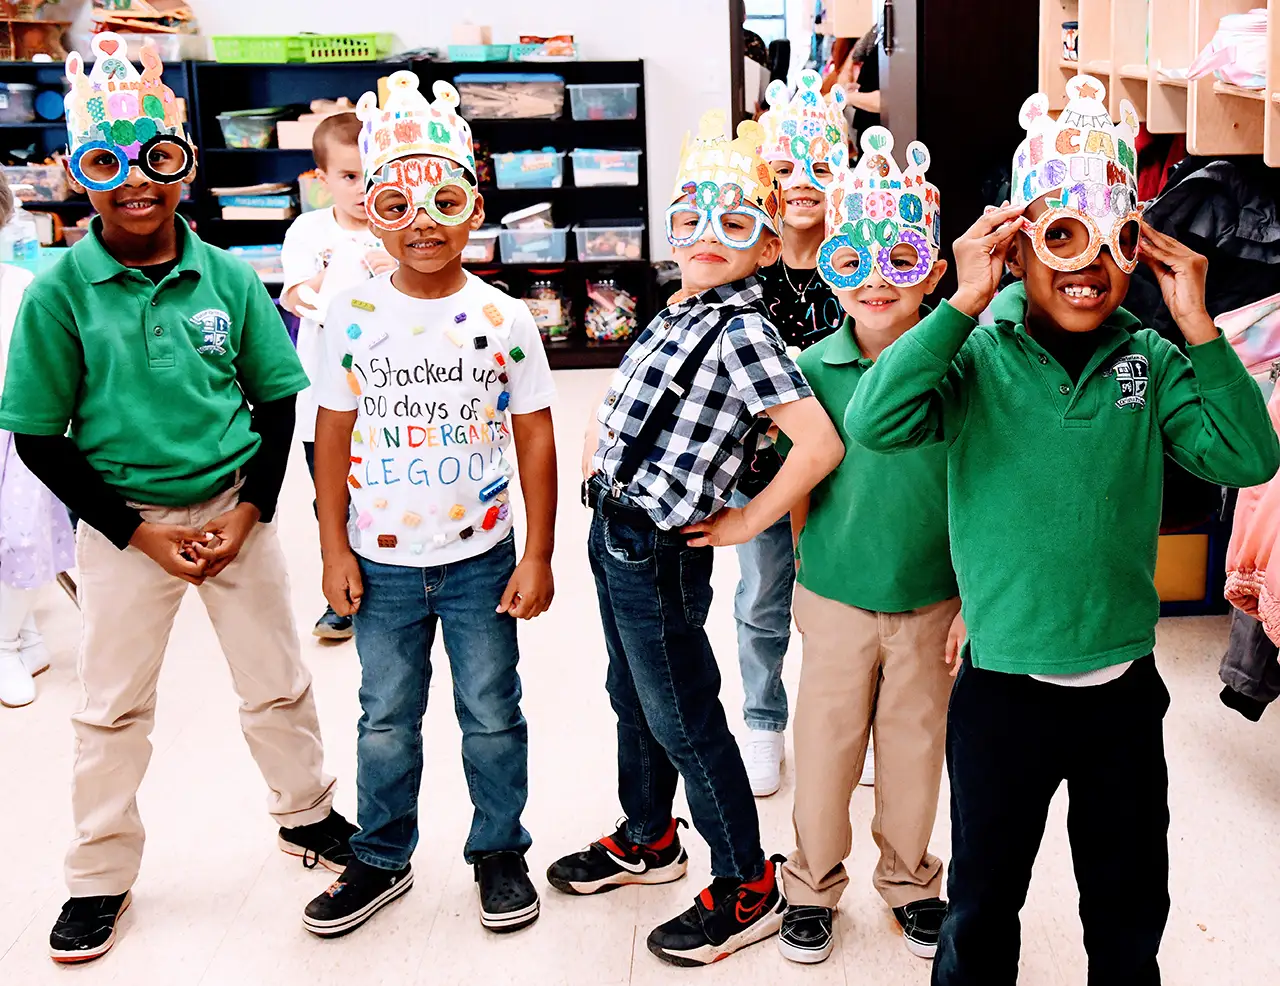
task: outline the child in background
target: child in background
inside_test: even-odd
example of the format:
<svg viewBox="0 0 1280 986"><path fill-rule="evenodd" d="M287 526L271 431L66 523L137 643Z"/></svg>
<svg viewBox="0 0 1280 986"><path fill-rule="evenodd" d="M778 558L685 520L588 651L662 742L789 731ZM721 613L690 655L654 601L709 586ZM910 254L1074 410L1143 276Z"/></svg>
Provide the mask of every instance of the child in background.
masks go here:
<svg viewBox="0 0 1280 986"><path fill-rule="evenodd" d="M31 703L37 695L33 678L49 668L48 654L36 624L32 607L36 590L55 579L59 573L74 567L74 537L66 509L28 469L16 452L13 434L0 430L0 705L17 708ZM0 265L0 384L1 388L15 319L25 290L34 278L29 272L16 266ZM6 179L0 173L0 228L9 222L14 209L12 192Z"/></svg>
<svg viewBox="0 0 1280 986"><path fill-rule="evenodd" d="M686 145L667 218L667 233L682 273L682 299L658 315L628 349L587 434L595 452L584 472L584 503L594 510L589 549L608 653L607 689L618 719L618 790L626 817L615 832L551 864L547 880L567 894L595 894L628 884L660 884L680 879L688 865L671 810L678 780L682 777L695 826L710 846L713 880L689 909L650 932L647 946L658 958L681 966L708 964L777 932L784 905L776 870L783 857L764 858L757 814L743 762L718 697L721 677L704 628L711 602L712 546L743 543L772 525L841 459L840 442L771 324L760 313L761 290L754 273L780 256L783 201L774 171L758 156L762 129L750 120L740 125L736 141L725 137L723 112L704 114L699 138ZM725 507L766 415L794 439L795 451L774 480L744 508Z"/></svg>
<svg viewBox="0 0 1280 986"><path fill-rule="evenodd" d="M848 158L843 110L844 94L837 86L828 99L820 95L821 76L807 70L800 75L796 94L789 98L785 82L778 80L770 84L767 95L771 109L760 117L765 136L761 156L772 166L780 182L786 210L781 257L758 272L766 312L793 357L837 329L845 317L839 303L817 270L817 253L824 239L825 191L835 169L844 168ZM741 750L753 793L758 797L773 795L779 787L789 706L781 674L789 642L795 566L790 522L785 516L737 549L741 574L734 600L739 659L745 695L743 713L748 732ZM742 508L778 473L781 464L773 442L763 442L745 469L729 503Z"/></svg>
<svg viewBox="0 0 1280 986"><path fill-rule="evenodd" d="M462 731L462 756L475 813L463 856L473 866L483 927L495 932L514 931L537 920L540 905L523 857L532 840L521 822L528 786L527 726L522 714L516 618L531 619L546 609L553 595L551 562L556 504L556 464L551 414L554 386L536 327L526 306L466 272L460 258L470 235L484 220L469 126L456 113L458 94L447 82L435 82L436 102L427 103L412 72L400 71L390 76L388 104L379 110L373 92L358 103L367 208L373 228L400 267L332 300L331 324L345 323L343 331L326 330L318 380L316 475L326 598L340 615L354 615L362 675L357 753L359 833L351 839L354 859L330 889L306 906L303 926L319 937L347 934L411 888L423 764L422 725L432 673L431 648L439 627L451 665L455 708ZM517 565L506 453L514 435L529 526L523 557Z"/></svg>
<svg viewBox="0 0 1280 986"><path fill-rule="evenodd" d="M834 910L848 882L844 862L851 850L850 801L873 728L879 760L872 834L880 855L872 882L901 924L909 951L932 959L944 914L941 861L927 851L937 811L951 680L944 659L951 631L959 632L957 587L948 545L945 449L934 447L888 456L859 447L840 424L847 454L839 467L790 513L797 534L798 580L794 612L803 637L803 658L795 724L795 851L782 870L788 906L778 942L782 954L796 962L819 963L832 952ZM909 145L905 174L892 158L893 138L884 128L871 128L862 137L863 154L855 171L841 170L828 190L827 239L819 256L819 269L848 314L842 328L801 355L798 362L820 403L839 421L864 376L880 355L930 311L922 300L936 288L948 265L939 256L939 194L925 179L930 157L921 143ZM889 227L859 221L867 215L898 216Z"/></svg>
<svg viewBox="0 0 1280 986"><path fill-rule="evenodd" d="M77 52L67 59L68 170L98 214L86 236L28 288L15 327L0 410L0 427L12 430L23 462L80 517L77 555L83 630L78 668L86 703L72 718L77 743L71 799L77 834L66 858L70 894L50 935L50 955L58 963L91 960L111 949L141 863L144 835L136 797L150 758L157 684L175 616L188 585L196 585L219 637L240 699L241 728L265 780L282 851L341 870L353 827L331 808L335 781L326 775L310 675L301 660L285 558L271 521L283 478L294 421L294 396L307 383L277 310L252 267L202 242L176 213L183 184L194 180L195 154L185 135L179 102L162 80L162 65L152 46L144 46L142 75L126 58L123 38L103 32L91 40L97 59L89 76Z"/></svg>
<svg viewBox="0 0 1280 986"><path fill-rule="evenodd" d="M322 329L327 301L339 292L396 267L370 228L364 208L364 187L358 142L361 124L352 111L327 116L317 127L311 142L319 179L333 197L333 206L301 214L290 226L281 251L284 277L280 304L300 318L297 353L310 380L315 381L319 367ZM314 482L314 439L317 404L313 384L298 394L296 430L303 446L309 472ZM314 636L342 641L352 636L352 621L328 608L312 629Z"/></svg>
<svg viewBox="0 0 1280 986"><path fill-rule="evenodd" d="M990 212L955 243L958 292L884 353L865 377L845 416L851 437L880 452L941 444L947 448L951 543L969 633L964 659L950 702L947 749L952 801L950 901L933 972L934 986L1014 986L1019 971L1019 919L1052 796L1065 780L1069 794L1068 828L1091 984L1154 986L1161 981L1157 955L1168 912L1168 776L1161 725L1170 701L1152 655L1160 603L1154 584L1165 455L1210 482L1243 487L1267 482L1280 465L1280 447L1258 387L1204 310L1205 259L1140 222L1136 191L1136 110L1122 99L1120 124L1112 124L1101 82L1081 74L1068 82L1068 104L1055 121L1044 93L1028 98L1019 118L1028 132L1013 161L1013 204ZM1185 354L1119 308L1138 262L1148 264L1188 345ZM994 297L994 325L976 324L995 294L1006 263L1020 281ZM1137 859L1142 879L1127 884Z"/></svg>

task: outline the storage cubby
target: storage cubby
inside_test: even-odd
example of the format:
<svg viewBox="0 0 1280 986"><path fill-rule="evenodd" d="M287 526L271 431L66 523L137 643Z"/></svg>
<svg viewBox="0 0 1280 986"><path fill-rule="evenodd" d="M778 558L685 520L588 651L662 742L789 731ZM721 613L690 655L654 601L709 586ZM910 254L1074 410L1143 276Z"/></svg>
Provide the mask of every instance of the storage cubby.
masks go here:
<svg viewBox="0 0 1280 986"><path fill-rule="evenodd" d="M1265 92L1264 117L1264 159L1270 167L1280 167L1280 25L1276 24L1280 16L1280 0L1267 0L1269 12L1267 42L1268 47L1267 88Z"/></svg>
<svg viewBox="0 0 1280 986"><path fill-rule="evenodd" d="M1042 0L1040 23L1040 55L1039 62L1040 90L1048 94L1051 110L1059 111L1066 105L1066 82L1080 71L1079 63L1065 58L1062 26L1065 22L1078 21L1080 12L1080 0Z"/></svg>
<svg viewBox="0 0 1280 986"><path fill-rule="evenodd" d="M1183 79L1168 78L1161 73L1162 69L1186 69L1194 58L1192 35L1191 4L1186 0L1151 0L1149 74L1146 123L1152 133L1185 133L1187 129L1187 82Z"/></svg>
<svg viewBox="0 0 1280 986"><path fill-rule="evenodd" d="M1206 156L1263 153L1263 113L1266 91L1248 90L1229 85L1211 76L1188 84L1187 145L1189 153ZM1194 8L1192 20L1193 58L1209 43L1217 30L1220 19L1227 14L1244 13L1256 7L1258 0L1192 0Z"/></svg>

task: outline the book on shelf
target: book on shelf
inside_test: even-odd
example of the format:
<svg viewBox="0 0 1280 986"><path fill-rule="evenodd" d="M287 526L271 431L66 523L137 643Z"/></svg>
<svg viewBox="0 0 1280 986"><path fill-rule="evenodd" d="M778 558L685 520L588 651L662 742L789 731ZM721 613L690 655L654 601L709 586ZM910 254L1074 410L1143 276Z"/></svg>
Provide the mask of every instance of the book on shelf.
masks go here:
<svg viewBox="0 0 1280 986"><path fill-rule="evenodd" d="M224 207L279 208L289 208L295 204L294 198L286 193L277 195L225 195L218 198L219 204Z"/></svg>
<svg viewBox="0 0 1280 986"><path fill-rule="evenodd" d="M226 206L222 207L221 218L225 220L246 220L251 221L274 220L285 220L295 218L296 210L292 205L284 207Z"/></svg>
<svg viewBox="0 0 1280 986"><path fill-rule="evenodd" d="M271 182L240 186L234 186L214 187L209 190L215 197L238 196L275 195L292 192L293 187L292 183Z"/></svg>

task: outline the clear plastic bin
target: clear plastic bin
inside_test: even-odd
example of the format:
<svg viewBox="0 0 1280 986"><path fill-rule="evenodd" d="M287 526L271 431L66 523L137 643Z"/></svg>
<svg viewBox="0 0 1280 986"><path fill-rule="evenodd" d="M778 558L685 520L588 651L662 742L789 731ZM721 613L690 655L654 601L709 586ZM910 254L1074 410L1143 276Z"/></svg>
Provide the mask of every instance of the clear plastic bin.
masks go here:
<svg viewBox="0 0 1280 986"><path fill-rule="evenodd" d="M64 167L59 165L4 166L0 169L11 186L25 184L33 187L32 191L14 192L15 196L27 203L58 201L64 201L70 198L71 192Z"/></svg>
<svg viewBox="0 0 1280 986"><path fill-rule="evenodd" d="M565 153L547 149L546 150L503 153L492 154L496 185L500 189L539 188L558 188L562 186Z"/></svg>
<svg viewBox="0 0 1280 986"><path fill-rule="evenodd" d="M588 220L573 227L577 238L577 257L583 262L612 262L641 260L643 255L643 239L645 227L643 222L599 220Z"/></svg>
<svg viewBox="0 0 1280 986"><path fill-rule="evenodd" d="M505 229L500 232L501 254L503 263L520 264L552 264L564 262L566 256L568 228L547 230Z"/></svg>
<svg viewBox="0 0 1280 986"><path fill-rule="evenodd" d="M492 263L495 258L498 237L500 231L495 227L488 227L470 232L467 244L462 251L462 258L465 263Z"/></svg>
<svg viewBox="0 0 1280 986"><path fill-rule="evenodd" d="M558 119L563 113L565 84L562 76L540 73L482 73L457 75L454 80L460 96L459 114L466 119Z"/></svg>
<svg viewBox="0 0 1280 986"><path fill-rule="evenodd" d="M638 83L569 84L572 118L578 121L611 120L635 120L638 113Z"/></svg>
<svg viewBox="0 0 1280 986"><path fill-rule="evenodd" d="M23 83L0 83L0 123L25 123L34 121L36 116L35 107L36 85Z"/></svg>
<svg viewBox="0 0 1280 986"><path fill-rule="evenodd" d="M639 161L641 150L614 150L576 149L570 153L573 164L573 178L575 186L581 187L598 186L635 186L639 184Z"/></svg>
<svg viewBox="0 0 1280 986"><path fill-rule="evenodd" d="M274 146L276 137L276 124L290 112L287 110L272 109L264 110L237 111L219 114L217 118L226 148L247 148L260 149Z"/></svg>

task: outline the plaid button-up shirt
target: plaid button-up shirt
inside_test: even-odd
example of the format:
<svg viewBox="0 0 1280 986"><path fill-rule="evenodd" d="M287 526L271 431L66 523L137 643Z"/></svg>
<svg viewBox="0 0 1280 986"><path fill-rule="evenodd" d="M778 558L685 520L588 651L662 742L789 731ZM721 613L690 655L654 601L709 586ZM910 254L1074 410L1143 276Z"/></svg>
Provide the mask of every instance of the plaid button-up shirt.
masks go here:
<svg viewBox="0 0 1280 986"><path fill-rule="evenodd" d="M725 504L751 450L743 442L755 417L773 408L813 394L761 307L762 289L756 277L709 290L669 308L654 319L628 349L596 416L601 430L592 468L612 481L627 445L635 440L648 413L705 333L722 333L697 370L690 387L626 490L661 528L676 528L705 519Z"/></svg>

